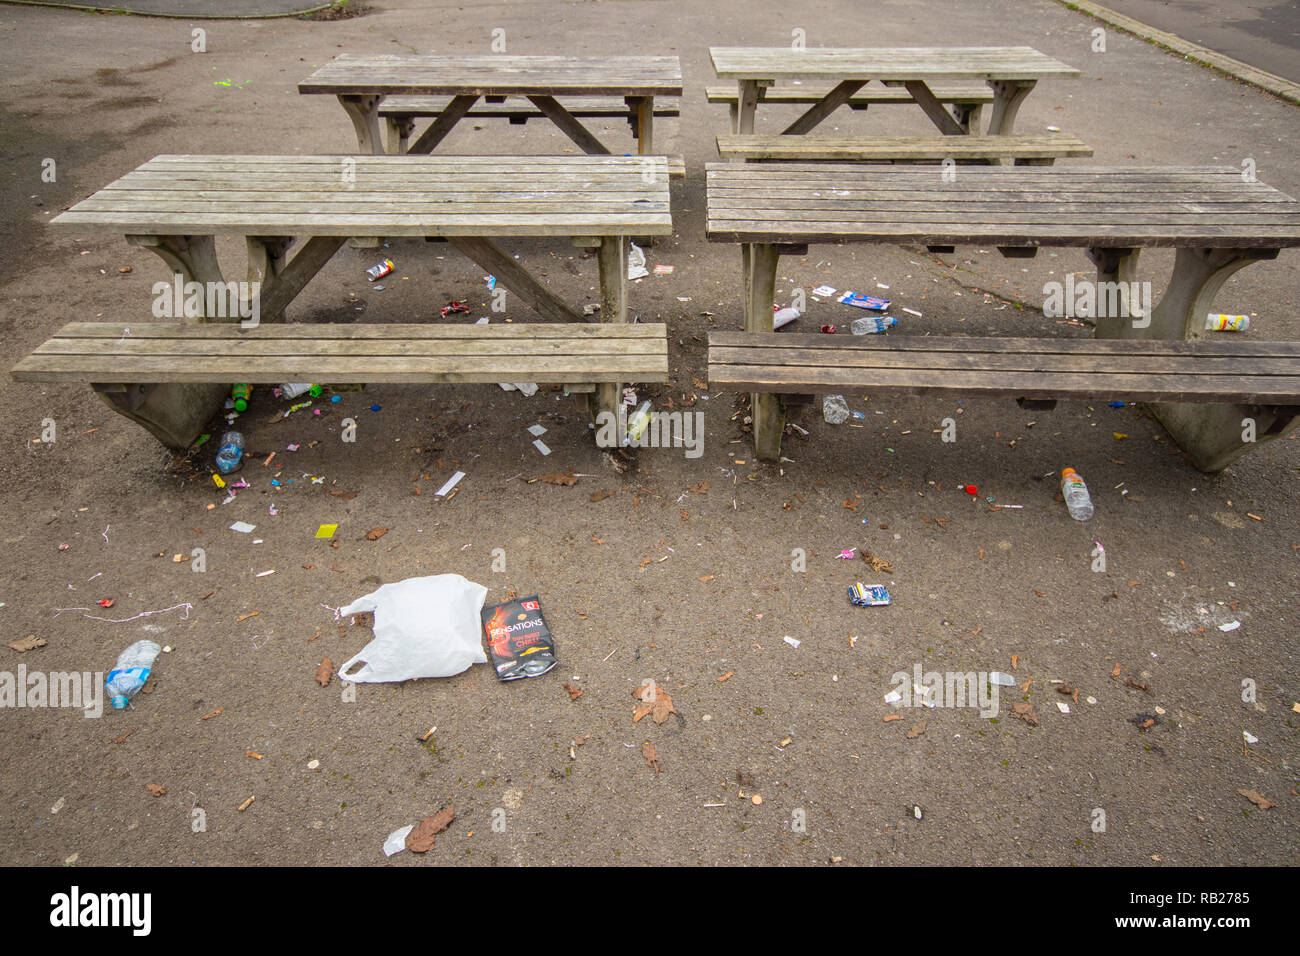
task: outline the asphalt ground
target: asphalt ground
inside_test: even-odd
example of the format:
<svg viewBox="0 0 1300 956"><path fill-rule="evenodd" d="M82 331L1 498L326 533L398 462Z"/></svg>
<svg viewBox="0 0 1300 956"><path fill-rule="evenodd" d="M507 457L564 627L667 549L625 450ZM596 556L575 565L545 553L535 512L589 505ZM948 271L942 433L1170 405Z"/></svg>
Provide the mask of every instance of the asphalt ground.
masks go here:
<svg viewBox="0 0 1300 956"><path fill-rule="evenodd" d="M484 52L499 27L512 53L678 54L686 77L681 119L657 124L661 149L686 156L688 178L674 189L675 235L647 253L676 271L632 287L633 312L669 324L672 383L641 392L705 412L704 456L648 449L622 474L592 444L580 407L553 393L527 398L492 387L368 388L325 415L267 421L283 405L261 389L244 419L251 487L224 505L201 458L181 465L82 386L0 384L0 484L5 520L0 617L8 635L45 638L37 651L0 650L0 670L106 671L127 643L148 636L172 648L128 713L30 709L0 711L0 863L37 865L518 864L1269 866L1296 862L1297 440L1292 432L1212 477L1192 471L1142 408L1065 402L1052 413L1024 413L1011 401L884 397L854 404L867 418L836 428L806 407L778 468L754 464L739 396L703 389L707 331L741 327L739 251L704 239L703 168L727 113L704 102L709 45L785 45L798 27L813 45L1026 44L1081 68L1080 80L1043 82L1019 114L1022 132L1060 126L1096 147L1092 164L1255 164L1261 181L1297 195L1296 109L1117 32L1092 54L1093 21L1046 0L967 2L827 3L804 13L776 3L537 3L503 5L380 3L365 17L330 23L283 20L207 24L207 53L191 53L191 23L4 6L0 11L0 327L14 361L71 319L146 320L161 263L120 239L49 230L51 215L160 152L341 153L354 147L350 124L332 98L298 96L295 83L338 52ZM371 640L365 623L339 628L331 611L391 580L455 571L490 588L488 601L538 594L562 663L545 677L500 685L485 666L448 679L344 689L312 680L323 656L343 662ZM1045 284L1090 267L1081 249L1010 261L975 246L941 257L897 246L816 247L781 264L778 298L825 283L844 289L887 285L912 334L1086 336L1040 312ZM490 315L481 270L442 248L401 240L387 250L398 271L381 293L362 277L377 255L345 248L289 309L293 321L422 321L455 297ZM1255 316L1246 338L1300 339L1300 257L1288 250L1229 279L1215 308ZM993 719L968 708L890 709L891 675L921 670L1013 673L1023 686ZM563 242L520 241L509 247L570 301L595 301L595 265ZM444 146L449 153L554 152L570 147L553 129L462 124ZM457 819L427 855L381 853L385 837L450 803ZM920 112L894 107L835 118L829 130L925 131ZM1055 475L1068 464L1086 477L1098 512L1085 526L1065 515ZM633 723L632 691L649 679L670 693L678 715ZM891 607L854 609L844 591L855 580L889 585ZM1158 250L1142 257L1158 295L1173 257ZM847 322L846 308L822 301L800 323ZM835 556L863 548L892 563L892 575ZM457 468L469 476L451 501L431 494ZM243 270L241 243L218 240L230 274ZM569 470L583 475L572 488L527 480ZM1004 712L1011 702L1036 705L1037 727ZM359 421L358 443L338 441L344 414ZM319 524L338 522L338 549L314 537ZM957 443L933 435L945 417L960 421ZM171 559L204 548L205 571ZM548 427L543 460L525 426ZM596 131L632 147L622 122ZM1094 541L1106 547L1107 571L1092 571ZM1277 805L1262 810L1238 791L1258 792ZM258 526L252 537L228 530L239 519ZM37 443L52 418L59 439Z"/></svg>

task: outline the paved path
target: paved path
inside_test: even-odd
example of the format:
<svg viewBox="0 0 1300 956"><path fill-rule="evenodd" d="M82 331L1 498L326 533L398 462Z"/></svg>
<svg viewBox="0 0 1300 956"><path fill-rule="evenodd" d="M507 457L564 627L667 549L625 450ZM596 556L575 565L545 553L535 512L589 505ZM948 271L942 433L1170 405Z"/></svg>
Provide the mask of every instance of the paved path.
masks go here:
<svg viewBox="0 0 1300 956"><path fill-rule="evenodd" d="M1290 0L1192 0L1174 3L1163 0L1100 0L1104 6L1155 27L1293 81L1300 82L1300 5Z"/></svg>

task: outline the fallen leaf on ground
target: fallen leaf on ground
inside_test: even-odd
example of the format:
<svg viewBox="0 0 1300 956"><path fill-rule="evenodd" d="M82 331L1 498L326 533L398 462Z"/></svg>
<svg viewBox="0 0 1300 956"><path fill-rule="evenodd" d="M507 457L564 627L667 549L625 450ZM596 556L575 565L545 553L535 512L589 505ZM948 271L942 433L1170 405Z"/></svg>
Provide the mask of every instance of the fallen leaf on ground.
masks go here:
<svg viewBox="0 0 1300 956"><path fill-rule="evenodd" d="M591 738L591 734L587 734L581 737L576 737L571 740L572 746L579 747L583 746L587 740Z"/></svg>
<svg viewBox="0 0 1300 956"><path fill-rule="evenodd" d="M928 722L929 721L923 720L907 731L906 736L909 739L914 739L925 733Z"/></svg>
<svg viewBox="0 0 1300 956"><path fill-rule="evenodd" d="M641 703L634 708L633 719L636 723L648 714L652 717L656 724L662 724L670 714L677 714L670 695L663 688L653 684L646 684L633 689L632 694Z"/></svg>
<svg viewBox="0 0 1300 956"><path fill-rule="evenodd" d="M216 710L204 715L199 719L206 720L213 718L222 714L224 710L224 706L219 706Z"/></svg>
<svg viewBox="0 0 1300 956"><path fill-rule="evenodd" d="M1260 808L1266 810L1278 806L1254 790L1238 789L1238 793Z"/></svg>
<svg viewBox="0 0 1300 956"><path fill-rule="evenodd" d="M405 847L412 852L423 853L434 847L436 835L446 830L454 818L454 805L442 809L432 816L426 816L417 827L408 834Z"/></svg>
<svg viewBox="0 0 1300 956"><path fill-rule="evenodd" d="M696 494L704 494L709 491L711 484L709 481L702 481L688 486L688 490Z"/></svg>
<svg viewBox="0 0 1300 956"><path fill-rule="evenodd" d="M1018 666L1018 655L1013 654L1011 657L1011 664L1013 671L1017 670Z"/></svg>
<svg viewBox="0 0 1300 956"><path fill-rule="evenodd" d="M315 676L316 681L323 687L329 685L333 672L333 662L326 656L322 661L317 670Z"/></svg>
<svg viewBox="0 0 1300 956"><path fill-rule="evenodd" d="M1112 670L1110 675L1112 678L1116 678L1120 675L1121 671L1121 665L1117 661Z"/></svg>
<svg viewBox="0 0 1300 956"><path fill-rule="evenodd" d="M879 573L893 573L893 567L891 563L870 553L865 549L859 552L861 558L868 563L872 570Z"/></svg>
<svg viewBox="0 0 1300 956"><path fill-rule="evenodd" d="M589 496L589 502L598 502L607 498L613 496L618 492L615 488L610 490L598 491Z"/></svg>
<svg viewBox="0 0 1300 956"><path fill-rule="evenodd" d="M1032 726L1038 726L1038 719L1032 703L1026 702L1013 704L1012 715L1019 717L1024 720Z"/></svg>
<svg viewBox="0 0 1300 956"><path fill-rule="evenodd" d="M372 541L377 540L383 536L388 532L388 528L384 527L376 527L366 532L366 538Z"/></svg>
<svg viewBox="0 0 1300 956"><path fill-rule="evenodd" d="M47 645L47 641L34 635L30 635L22 639L16 641L10 642L7 646L19 652L26 652Z"/></svg>
<svg viewBox="0 0 1300 956"><path fill-rule="evenodd" d="M653 768L658 774L661 770L659 763L659 757L653 744L649 742L645 742L642 748L642 752L647 766Z"/></svg>
<svg viewBox="0 0 1300 956"><path fill-rule="evenodd" d="M164 786L156 784L149 784L145 787L151 795L155 797L159 797L163 795L167 792Z"/></svg>
<svg viewBox="0 0 1300 956"><path fill-rule="evenodd" d="M555 485L566 486L572 486L576 484L578 480L577 476L559 473L551 473L540 476L535 480Z"/></svg>
<svg viewBox="0 0 1300 956"><path fill-rule="evenodd" d="M563 685L564 690L568 692L571 700L576 700L585 692L580 688L568 684Z"/></svg>

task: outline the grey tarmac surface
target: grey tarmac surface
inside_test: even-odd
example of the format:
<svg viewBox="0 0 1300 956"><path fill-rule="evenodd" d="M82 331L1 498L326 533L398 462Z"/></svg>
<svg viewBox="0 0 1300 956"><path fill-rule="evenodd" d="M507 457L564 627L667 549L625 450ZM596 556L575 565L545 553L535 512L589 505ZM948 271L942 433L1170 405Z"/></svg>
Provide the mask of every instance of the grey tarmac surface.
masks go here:
<svg viewBox="0 0 1300 956"><path fill-rule="evenodd" d="M147 321L162 263L119 238L49 230L51 215L159 152L343 153L354 147L350 123L331 97L299 97L295 83L338 52L485 52L499 27L511 53L678 54L686 77L681 119L657 124L662 150L686 156L688 178L673 188L677 234L646 252L677 271L633 285L633 311L670 326L671 384L641 393L705 413L704 455L646 448L631 471L616 474L592 442L580 406L553 393L527 398L492 387L368 388L318 417L307 410L269 425L280 403L261 389L244 418L250 487L227 505L202 466L173 466L156 442L80 386L18 385L0 375L1 619L9 641L36 633L48 646L22 654L0 645L0 672L106 671L127 643L148 636L172 647L130 711L88 719L68 709L0 710L0 863L37 865L382 864L385 836L452 802L458 818L426 857L399 853L389 864L790 864L1293 865L1297 857L1297 604L1300 443L1293 432L1214 477L1193 472L1141 408L1074 403L1031 414L1006 401L887 397L852 404L866 417L837 429L806 407L779 467L757 466L737 415L740 397L703 389L707 331L741 327L739 251L704 239L703 170L727 113L704 102L709 45L783 45L802 27L810 45L1026 44L1081 68L1080 80L1043 82L1021 109L1018 130L1060 126L1096 147L1095 164L1226 164L1254 159L1260 180L1297 195L1296 109L1120 34L1091 54L1091 20L1048 0L861 4L835 0L803 13L777 3L388 3L355 20L208 23L208 53L190 53L191 23L0 7L0 330L14 362L68 320ZM312 679L324 655L340 664L369 642L368 626L338 627L331 612L384 582L456 571L489 587L489 602L538 593L562 662L548 676L501 686L484 666L447 680L358 686L354 703ZM1044 284L1090 268L1081 249L1010 261L976 246L943 256L896 246L815 247L779 269L778 298L820 285L888 293L909 334L1090 335L1041 313ZM451 297L491 316L481 270L441 246L401 240L385 251L398 269L380 292L362 274L380 255L344 248L289 310L293 321L433 321ZM1255 315L1247 338L1300 339L1300 254L1293 249L1230 278L1215 307ZM1021 683L990 720L968 707L894 711L883 701L895 672L1013 672ZM595 263L564 242L518 241L507 246L571 302L595 302ZM555 152L572 147L551 128L485 122L456 129L448 153ZM835 117L831 130L925 131L919 111L897 107ZM1057 498L1059 468L1081 472L1098 508L1089 524L1073 523ZM650 679L670 693L679 717L633 723L631 690ZM853 581L888 584L893 606L858 610L844 596ZM813 302L802 328L850 321L847 307ZM835 556L856 546L893 563L892 576ZM1173 255L1142 254L1158 295ZM243 273L242 244L218 240L230 275ZM571 488L525 480L569 469L584 476ZM432 493L457 468L469 475L449 502ZM542 459L525 428L541 422L553 455ZM1034 728L1007 713L1025 698L1038 710ZM338 549L314 537L319 524L338 522ZM625 123L595 130L630 150ZM204 573L171 560L204 548ZM1237 790L1257 790L1278 806L1260 811ZM946 417L959 422L955 444L933 434ZM358 442L340 441L342 417L358 421ZM1091 571L1095 541L1106 546L1107 571ZM656 746L661 773L645 765L642 743ZM759 110L760 130L785 117ZM37 443L52 418L58 441Z"/></svg>
<svg viewBox="0 0 1300 956"><path fill-rule="evenodd" d="M1155 27L1294 81L1300 81L1300 5L1290 0L1233 0L1229 2L1199 2L1195 0L1107 0L1104 6Z"/></svg>

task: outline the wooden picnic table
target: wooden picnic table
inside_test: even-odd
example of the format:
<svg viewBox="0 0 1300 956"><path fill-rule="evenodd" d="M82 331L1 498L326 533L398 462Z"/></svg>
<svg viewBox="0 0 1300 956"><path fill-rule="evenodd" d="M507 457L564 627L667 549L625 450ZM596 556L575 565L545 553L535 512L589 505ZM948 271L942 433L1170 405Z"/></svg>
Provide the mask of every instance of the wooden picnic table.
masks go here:
<svg viewBox="0 0 1300 956"><path fill-rule="evenodd" d="M1080 71L1029 47L951 47L851 49L813 49L712 47L709 52L718 77L737 80L739 97L733 134L753 134L755 113L766 89L778 81L808 80L834 83L830 90L781 132L788 134L806 134L847 102L868 82L879 82L889 86L902 86L944 135L962 135L979 132L968 127L966 114L950 111L934 93L934 82L960 80L986 83L994 94L989 135L1011 134L1021 103L1041 78L1077 78Z"/></svg>
<svg viewBox="0 0 1300 956"><path fill-rule="evenodd" d="M672 233L667 164L665 157L561 156L518 157L160 155L52 219L54 227L117 233L157 254L181 280L219 289L232 287L216 261L216 235L244 236L248 253L247 280L255 298L260 323L283 322L285 308L349 238L378 245L378 237L421 237L447 240L545 318L585 324L588 320L539 282L494 240L501 237L569 237L575 246L597 249L601 300L600 323L626 324L628 237ZM183 342L169 353L148 359L155 373L167 373L170 382L221 381L211 370L186 371L199 360L185 357ZM203 404L179 385L182 395L158 413L168 420L155 425L132 416L161 437L183 435L201 413L177 406ZM567 378L562 381L595 382L598 407L616 411L622 389L610 376L622 370L615 362L605 369L611 375ZM245 328L239 318L254 311L243 301L232 315L199 315L191 321L227 321L233 342ZM410 381L474 381L428 365ZM320 349L300 355L299 365L311 365ZM422 346L406 345L402 354L418 355ZM108 373L91 381L121 383ZM30 371L38 375L44 367L38 361ZM284 369L280 361L268 376ZM80 365L75 374L92 374Z"/></svg>
<svg viewBox="0 0 1300 956"><path fill-rule="evenodd" d="M639 154L653 154L654 97L682 95L681 67L678 57L652 56L596 57L481 55L340 55L298 84L300 94L335 94L354 124L361 153L384 153L378 106L385 95L451 96L432 124L408 147L411 153L430 153L481 98L498 103L509 97L524 97L589 155L611 153L557 97L622 97L634 122Z"/></svg>
<svg viewBox="0 0 1300 956"><path fill-rule="evenodd" d="M777 259L783 253L805 253L809 243L915 243L946 251L963 242L993 245L1008 256L1029 257L1041 247L1083 247L1097 267L1097 283L1113 283L1124 301L1119 314L1097 318L1096 338L1177 341L1202 340L1214 297L1229 276L1252 262L1276 258L1282 248L1300 246L1300 203L1261 182L1244 182L1239 169L1210 167L969 167L952 182L916 167L808 164L744 165L713 163L706 165L708 239L743 244L746 331L770 334ZM1199 466L1214 471L1241 452L1241 416L1232 406L1194 406L1166 403L1153 406L1158 418ZM1175 248L1174 271L1158 304L1147 315L1128 296L1139 279L1138 258L1142 247ZM769 453L780 432L771 437L772 395L755 399L755 434L766 431ZM1260 432L1284 426L1293 412L1261 415Z"/></svg>

